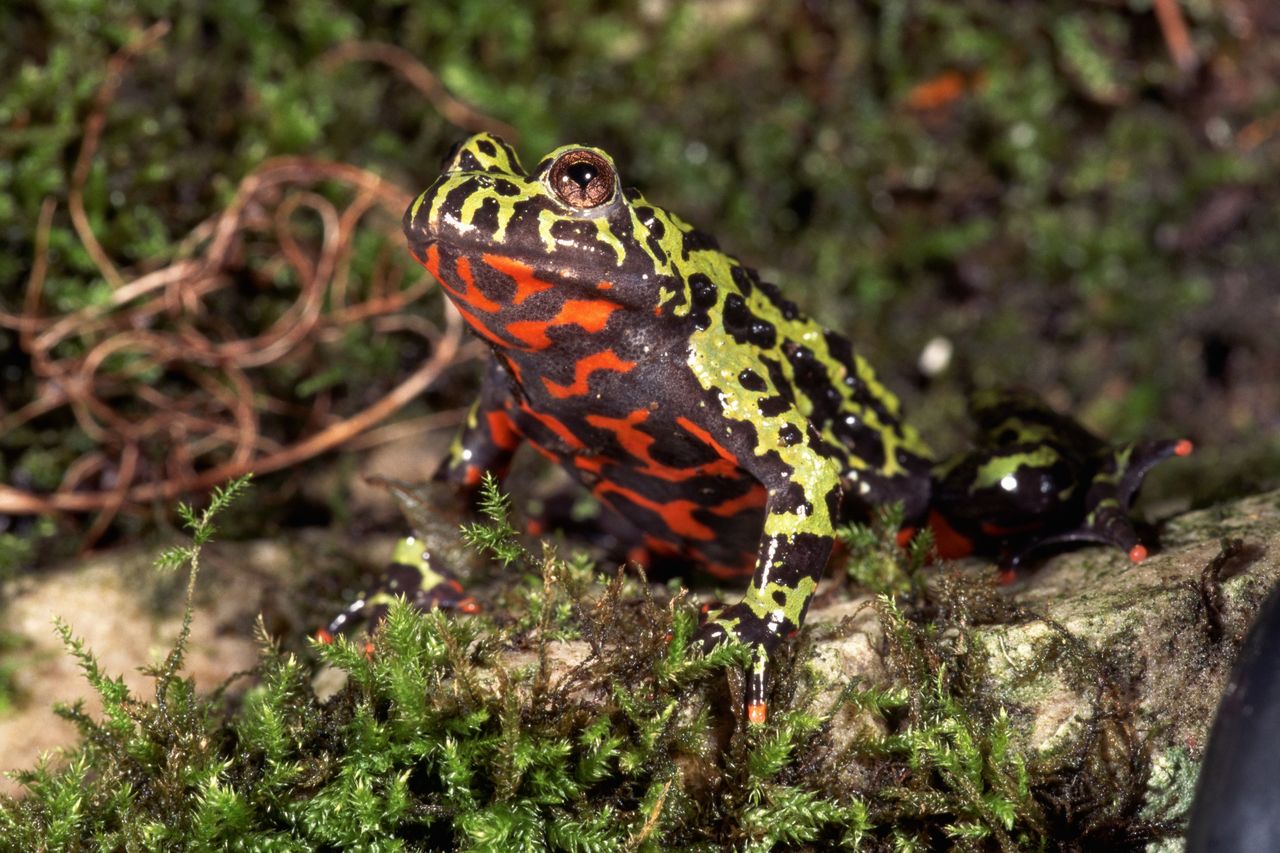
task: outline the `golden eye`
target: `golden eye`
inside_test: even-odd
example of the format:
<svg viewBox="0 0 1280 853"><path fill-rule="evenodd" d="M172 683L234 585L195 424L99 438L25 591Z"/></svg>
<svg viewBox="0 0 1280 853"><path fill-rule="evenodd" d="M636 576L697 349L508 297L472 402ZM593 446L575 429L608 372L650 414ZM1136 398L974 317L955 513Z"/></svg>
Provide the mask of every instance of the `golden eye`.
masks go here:
<svg viewBox="0 0 1280 853"><path fill-rule="evenodd" d="M598 206L612 199L615 190L616 176L613 168L605 158L590 150L578 149L565 152L552 164L549 174L550 186L560 200L574 208L587 209Z"/></svg>

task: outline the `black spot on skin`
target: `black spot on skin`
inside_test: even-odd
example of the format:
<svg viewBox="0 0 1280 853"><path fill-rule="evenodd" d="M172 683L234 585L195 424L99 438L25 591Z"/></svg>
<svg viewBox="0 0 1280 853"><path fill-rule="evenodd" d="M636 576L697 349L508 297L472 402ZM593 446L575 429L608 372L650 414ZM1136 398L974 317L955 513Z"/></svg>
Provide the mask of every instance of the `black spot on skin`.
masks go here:
<svg viewBox="0 0 1280 853"><path fill-rule="evenodd" d="M750 336L751 326L755 318L750 311L741 295L736 293L731 293L726 297L723 310L723 321L725 329L738 343L743 344L751 343Z"/></svg>
<svg viewBox="0 0 1280 853"><path fill-rule="evenodd" d="M779 311L786 320L791 321L800 316L799 308L794 303L782 296L781 292L777 286L769 282L758 282L757 287L767 296L770 301Z"/></svg>
<svg viewBox="0 0 1280 853"><path fill-rule="evenodd" d="M789 342L784 349L794 372L794 381L798 391L808 397L813 406L812 419L820 423L825 423L839 416L843 401L840 394L832 386L826 368L816 357L815 353L807 347Z"/></svg>
<svg viewBox="0 0 1280 853"><path fill-rule="evenodd" d="M753 270L740 266L734 266L731 270L731 275L734 282L745 298L750 296L758 278Z"/></svg>
<svg viewBox="0 0 1280 853"><path fill-rule="evenodd" d="M786 593L781 590L775 590L772 595L775 604L781 607L786 605L787 599Z"/></svg>
<svg viewBox="0 0 1280 853"><path fill-rule="evenodd" d="M824 339L831 357L839 363L847 367L852 374L854 363L852 344L845 336L830 330L824 330Z"/></svg>
<svg viewBox="0 0 1280 853"><path fill-rule="evenodd" d="M687 260L692 252L704 250L719 250L719 245L715 238L704 232L695 229L684 233L682 250L683 256Z"/></svg>
<svg viewBox="0 0 1280 853"><path fill-rule="evenodd" d="M700 273L695 273L689 277L689 285L692 304L698 307L707 308L715 305L717 298L717 290L715 285L707 275Z"/></svg>
<svg viewBox="0 0 1280 853"><path fill-rule="evenodd" d="M493 197L486 197L472 219L472 224L483 233L492 234L496 232L500 207L498 202Z"/></svg>
<svg viewBox="0 0 1280 853"><path fill-rule="evenodd" d="M585 221L561 219L553 222L550 231L553 238L557 240L570 241L582 245L590 245L596 229Z"/></svg>
<svg viewBox="0 0 1280 853"><path fill-rule="evenodd" d="M764 320L757 318L752 321L748 335L749 340L755 345L763 349L770 349L776 344L777 334L774 325Z"/></svg>
<svg viewBox="0 0 1280 853"><path fill-rule="evenodd" d="M785 397L780 395L770 396L759 401L759 410L761 414L766 417L776 417L788 411L792 408L792 402Z"/></svg>
<svg viewBox="0 0 1280 853"><path fill-rule="evenodd" d="M779 439L784 446L793 446L802 440L803 436L799 428L792 424L785 424L779 431Z"/></svg>
<svg viewBox="0 0 1280 853"><path fill-rule="evenodd" d="M700 329L707 329L710 325L710 316L709 309L715 305L717 300L717 290L715 285L707 275L700 273L695 273L689 277L688 284L692 309L692 318L696 326Z"/></svg>
<svg viewBox="0 0 1280 853"><path fill-rule="evenodd" d="M488 140L482 139L477 141L476 146L482 153L489 157L495 157L498 153L495 145Z"/></svg>
<svg viewBox="0 0 1280 853"><path fill-rule="evenodd" d="M814 452L823 457L841 459L846 455L825 439L822 434L811 422L806 431L807 444Z"/></svg>
<svg viewBox="0 0 1280 853"><path fill-rule="evenodd" d="M642 205L634 209L635 214L639 221L645 225L650 231L651 235L656 239L660 239L665 233L665 227L661 220L656 217L654 209L648 206Z"/></svg>
<svg viewBox="0 0 1280 853"><path fill-rule="evenodd" d="M503 196L515 196L520 194L520 190L515 184L508 180L504 179L495 179L493 187L496 193Z"/></svg>
<svg viewBox="0 0 1280 853"><path fill-rule="evenodd" d="M843 501L843 490L838 486L827 492L825 496L829 517L833 519L841 518L841 512Z"/></svg>
<svg viewBox="0 0 1280 853"><path fill-rule="evenodd" d="M763 392L767 390L768 386L764 378L754 371L749 368L743 370L739 375L738 379L741 385L745 390L757 392Z"/></svg>
<svg viewBox="0 0 1280 853"><path fill-rule="evenodd" d="M408 594L418 590L421 586L423 578L421 570L415 566L399 563L393 563L383 571L382 586L389 589Z"/></svg>
<svg viewBox="0 0 1280 853"><path fill-rule="evenodd" d="M654 237L651 234L646 240L647 246L659 265L666 264L668 257L665 251Z"/></svg>
<svg viewBox="0 0 1280 853"><path fill-rule="evenodd" d="M803 487L794 482L788 482L787 484L775 490L770 501L770 508L782 512L794 513L805 507L807 514L813 507L806 501Z"/></svg>
<svg viewBox="0 0 1280 853"><path fill-rule="evenodd" d="M457 169L460 171L482 171L482 165L479 159L469 150L463 150L459 156L457 162Z"/></svg>
<svg viewBox="0 0 1280 853"><path fill-rule="evenodd" d="M860 418L850 425L844 416L838 416L833 422L833 431L837 439L848 449L874 469L884 468L885 458L882 437L879 433L865 426Z"/></svg>
<svg viewBox="0 0 1280 853"><path fill-rule="evenodd" d="M635 202L642 198L642 193L636 188L633 187L623 188L623 196L629 201Z"/></svg>

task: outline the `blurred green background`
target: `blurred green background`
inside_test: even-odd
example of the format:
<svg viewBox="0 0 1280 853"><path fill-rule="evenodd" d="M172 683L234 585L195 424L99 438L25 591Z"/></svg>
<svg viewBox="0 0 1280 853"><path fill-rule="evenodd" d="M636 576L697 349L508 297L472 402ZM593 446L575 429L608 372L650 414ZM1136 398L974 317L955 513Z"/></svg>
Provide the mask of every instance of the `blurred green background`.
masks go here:
<svg viewBox="0 0 1280 853"><path fill-rule="evenodd" d="M908 414L940 450L956 447L965 437L964 394L971 386L1025 385L1114 438L1186 434L1201 452L1152 479L1154 491L1199 503L1280 483L1280 45L1280 9L1265 0L1182 0L1187 44L1172 43L1150 0L1007 2L1003 0L819 0L376 2L45 2L0 6L0 311L19 310L33 260L41 204L56 198L43 311L54 314L101 302L110 291L67 217L67 192L87 120L113 55L156 20L171 22L170 32L132 61L111 106L85 188L86 213L105 251L129 274L153 269L175 256L178 240L228 202L239 179L270 156L299 153L350 162L414 191L430 182L450 145L466 133L384 63L332 62L331 50L357 40L397 44L436 75L451 95L513 128L526 164L563 142L599 144L616 156L624 181L718 238L828 325L844 330L904 398ZM53 487L86 438L65 413L0 436L0 480L38 491ZM349 364L364 388L389 389L422 354L355 333L333 345L327 363ZM11 327L0 329L0 412L16 411L35 395L29 360ZM460 376L422 401L420 411L465 398L475 387ZM952 354L942 368L921 369L920 355L929 343ZM5 518L4 536L34 536L32 520ZM243 286L244 313L273 310L249 306L265 296Z"/></svg>

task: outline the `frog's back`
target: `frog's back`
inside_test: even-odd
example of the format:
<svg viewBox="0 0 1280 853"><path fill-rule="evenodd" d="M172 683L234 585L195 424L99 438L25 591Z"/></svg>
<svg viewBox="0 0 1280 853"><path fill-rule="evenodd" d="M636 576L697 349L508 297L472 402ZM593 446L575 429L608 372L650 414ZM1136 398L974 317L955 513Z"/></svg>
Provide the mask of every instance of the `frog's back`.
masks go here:
<svg viewBox="0 0 1280 853"><path fill-rule="evenodd" d="M777 288L694 230L689 243L696 248L680 255L675 264L689 285L689 368L701 387L715 392L727 418L754 423L758 434L758 454L804 442L821 443L821 453L839 459L844 479L845 517L856 517L872 505L902 500L910 517L922 512L929 499L931 453L916 431L902 420L899 402L844 335L820 326ZM799 415L817 434L807 435L785 414Z"/></svg>

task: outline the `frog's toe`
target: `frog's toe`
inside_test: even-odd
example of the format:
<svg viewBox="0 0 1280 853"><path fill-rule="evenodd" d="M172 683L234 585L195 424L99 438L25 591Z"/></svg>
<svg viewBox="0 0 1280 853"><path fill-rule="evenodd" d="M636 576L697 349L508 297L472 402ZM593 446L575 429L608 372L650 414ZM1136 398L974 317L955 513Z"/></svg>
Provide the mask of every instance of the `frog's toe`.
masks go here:
<svg viewBox="0 0 1280 853"><path fill-rule="evenodd" d="M751 649L751 663L747 666L744 703L748 721L753 724L763 724L767 719L767 695L770 655L781 642L781 636L752 614L750 610L739 604L724 608L704 609L704 619L694 641L706 653L733 638L743 643Z"/></svg>
<svg viewBox="0 0 1280 853"><path fill-rule="evenodd" d="M474 597L466 593L461 583L454 577L442 577L441 581L430 587L419 588L410 599L410 603L416 608L424 612L437 608L444 610L451 610L467 614L480 613L481 607Z"/></svg>

